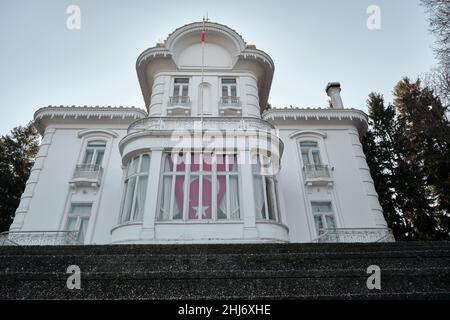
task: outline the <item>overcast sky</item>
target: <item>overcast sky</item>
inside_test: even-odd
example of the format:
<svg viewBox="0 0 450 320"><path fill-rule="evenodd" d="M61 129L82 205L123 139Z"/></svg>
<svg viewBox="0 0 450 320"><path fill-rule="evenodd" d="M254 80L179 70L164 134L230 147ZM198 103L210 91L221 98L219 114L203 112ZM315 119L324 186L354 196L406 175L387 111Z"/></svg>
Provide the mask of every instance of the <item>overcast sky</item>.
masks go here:
<svg viewBox="0 0 450 320"><path fill-rule="evenodd" d="M207 11L211 21L225 24L238 31L248 44L254 44L272 57L275 64L275 73L269 101L273 106L320 107L328 106L324 88L328 81L339 81L342 85L342 97L345 106L366 110L366 98L371 91L381 92L389 100L394 85L404 76L415 77L428 71L435 63L432 50L433 38L429 33L425 13L418 0L238 0L215 1L147 0L38 0L0 0L0 134L5 134L15 126L25 124L32 119L34 111L41 107L51 105L81 105L144 106L135 70L135 62L140 53L160 40L164 40L171 31L185 24L200 20ZM70 30L66 27L67 7L73 4L81 8L81 30ZM369 30L366 23L369 16L366 12L369 5L377 5L381 10L381 30Z"/></svg>

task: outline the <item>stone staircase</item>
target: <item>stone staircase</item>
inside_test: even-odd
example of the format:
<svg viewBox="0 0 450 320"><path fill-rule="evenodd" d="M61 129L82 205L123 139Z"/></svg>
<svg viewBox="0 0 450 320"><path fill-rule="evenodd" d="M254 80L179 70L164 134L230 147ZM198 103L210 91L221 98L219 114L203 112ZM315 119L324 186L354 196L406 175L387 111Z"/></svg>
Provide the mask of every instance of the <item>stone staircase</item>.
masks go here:
<svg viewBox="0 0 450 320"><path fill-rule="evenodd" d="M0 246L0 299L306 299L450 299L450 242L398 242L394 243L350 244L280 244L204 245L126 245L92 246ZM369 276L366 272L369 265L378 265L381 269L381 290L369 290L365 284ZM67 278L71 275L65 272L70 265L78 265L81 270L81 290L69 290L66 286Z"/></svg>

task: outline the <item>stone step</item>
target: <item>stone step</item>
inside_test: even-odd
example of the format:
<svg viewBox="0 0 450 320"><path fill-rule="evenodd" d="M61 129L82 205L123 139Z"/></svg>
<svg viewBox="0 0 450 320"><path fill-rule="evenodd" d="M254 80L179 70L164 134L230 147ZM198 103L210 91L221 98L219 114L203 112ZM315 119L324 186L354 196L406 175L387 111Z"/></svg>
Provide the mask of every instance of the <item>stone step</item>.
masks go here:
<svg viewBox="0 0 450 320"><path fill-rule="evenodd" d="M336 298L343 299L395 299L450 298L450 243L445 242L421 243L337 244L261 244L239 245L133 245L58 247L0 247L0 299L143 299L324 299ZM78 265L81 270L82 290L69 290L66 286L66 268L70 265ZM369 265L377 265L381 268L382 290L369 290L365 284L369 275L365 272Z"/></svg>
<svg viewBox="0 0 450 320"><path fill-rule="evenodd" d="M197 254L215 253L217 254L236 253L281 253L290 253L294 252L301 253L326 254L373 252L399 252L420 250L421 251L430 249L450 251L450 242L396 242L394 243L356 243L352 244L342 243L343 244L330 243L312 244L314 243L298 244L293 243L287 244L242 244L176 245L102 245L76 246L8 246L0 247L0 256L7 255L21 255L25 254L32 255L55 254L70 255L100 254L104 253L117 255L126 254Z"/></svg>
<svg viewBox="0 0 450 320"><path fill-rule="evenodd" d="M327 270L341 269L346 270L359 269L366 270L369 265L378 265L383 269L402 270L424 268L438 268L444 266L450 266L450 251L447 256L426 251L420 256L417 251L413 254L402 253L398 255L386 254L373 256L368 253L353 255L344 254L340 255L307 255L294 253L288 254L247 254L230 254L214 255L210 254L198 255L112 255L79 255L75 256L51 255L28 255L3 257L0 261L0 273L41 272L49 272L65 270L69 265L77 265L85 272L143 272L147 271L160 272L195 271L203 270L208 271L220 270L227 271L249 270L256 271L290 271Z"/></svg>

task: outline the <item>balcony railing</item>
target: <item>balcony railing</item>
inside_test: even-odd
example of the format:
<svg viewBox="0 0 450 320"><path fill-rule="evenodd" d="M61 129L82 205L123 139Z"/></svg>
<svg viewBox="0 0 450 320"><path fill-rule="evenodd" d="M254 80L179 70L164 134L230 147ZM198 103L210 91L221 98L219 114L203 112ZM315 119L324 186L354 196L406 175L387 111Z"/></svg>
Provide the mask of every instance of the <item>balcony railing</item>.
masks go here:
<svg viewBox="0 0 450 320"><path fill-rule="evenodd" d="M229 96L225 96L220 98L219 103L219 113L222 115L240 115L241 113L241 105L239 97Z"/></svg>
<svg viewBox="0 0 450 320"><path fill-rule="evenodd" d="M80 185L94 185L99 186L102 178L103 170L100 165L86 164L76 165L72 179L70 182L71 184Z"/></svg>
<svg viewBox="0 0 450 320"><path fill-rule="evenodd" d="M312 242L323 243L363 243L386 242L395 242L395 239L390 229L388 228L331 228L327 229L323 229L321 235L316 239Z"/></svg>
<svg viewBox="0 0 450 320"><path fill-rule="evenodd" d="M207 117L203 118L197 117L150 117L146 118L140 119L131 124L128 129L128 134L139 131L152 130L167 130L171 131L182 130L191 130L202 121L202 130L252 130L275 131L275 128L268 122L260 119L243 117L230 117L225 121L220 117Z"/></svg>
<svg viewBox="0 0 450 320"><path fill-rule="evenodd" d="M220 98L219 106L233 106L240 107L240 99L239 97L231 96L224 96Z"/></svg>
<svg viewBox="0 0 450 320"><path fill-rule="evenodd" d="M173 97L169 97L169 106L174 106L178 105L185 106L190 106L191 104L190 97L188 96L171 96Z"/></svg>
<svg viewBox="0 0 450 320"><path fill-rule="evenodd" d="M169 97L169 101L168 105L167 110L168 115L178 115L183 116L190 115L191 111L191 104L190 97L188 96L172 96L174 97Z"/></svg>
<svg viewBox="0 0 450 320"><path fill-rule="evenodd" d="M78 231L11 231L7 232L0 233L0 246L7 246L12 245L17 246L40 245L80 245L78 238Z"/></svg>
<svg viewBox="0 0 450 320"><path fill-rule="evenodd" d="M329 166L327 165L319 165L311 164L309 165L305 165L304 168L305 178L311 179L322 178L331 178Z"/></svg>

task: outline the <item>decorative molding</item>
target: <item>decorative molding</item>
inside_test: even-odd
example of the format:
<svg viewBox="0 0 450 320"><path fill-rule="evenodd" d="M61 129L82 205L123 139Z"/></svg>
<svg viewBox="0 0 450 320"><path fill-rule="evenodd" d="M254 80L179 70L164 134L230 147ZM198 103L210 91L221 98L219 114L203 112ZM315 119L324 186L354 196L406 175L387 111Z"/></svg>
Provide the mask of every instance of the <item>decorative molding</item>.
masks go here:
<svg viewBox="0 0 450 320"><path fill-rule="evenodd" d="M115 131L104 129L85 129L87 130L83 130L78 133L78 137L81 138L90 135L107 135L117 139L118 135Z"/></svg>
<svg viewBox="0 0 450 320"><path fill-rule="evenodd" d="M39 132L42 134L45 130L48 124L44 124L42 120L65 119L82 119L86 120L93 119L97 120L104 119L136 120L137 119L145 118L147 114L144 110L133 107L98 107L100 106L92 107L84 106L80 107L74 106L69 107L67 106L48 106L37 110L34 115L34 123Z"/></svg>
<svg viewBox="0 0 450 320"><path fill-rule="evenodd" d="M138 131L153 130L191 130L196 128L199 130L231 130L235 131L244 130L266 130L271 131L276 129L270 122L256 118L244 117L205 117L202 119L201 117L147 117L149 118L140 119L130 124L128 130L128 134ZM197 128L196 124L200 124L203 119L202 127Z"/></svg>
<svg viewBox="0 0 450 320"><path fill-rule="evenodd" d="M298 108L275 108L265 111L262 115L262 119L269 121L303 120L308 121L306 120L345 121L351 121L358 130L359 135L362 136L368 131L368 116L363 111L356 109L332 109L328 108L324 109L318 108L317 109L309 108L302 109Z"/></svg>
<svg viewBox="0 0 450 320"><path fill-rule="evenodd" d="M170 34L168 36L165 42L165 46L170 50L172 50L177 40L191 33L199 32L200 34L203 29L203 25L204 25L206 32L213 31L228 36L235 44L239 52L240 51L244 50L246 43L241 35L231 28L225 25L217 23L211 22L207 22L203 24L203 22L196 22L187 24L177 29Z"/></svg>
<svg viewBox="0 0 450 320"><path fill-rule="evenodd" d="M289 138L292 139L302 136L311 136L311 135L323 138L325 138L327 137L327 133L315 130L300 130L294 132L289 135Z"/></svg>
<svg viewBox="0 0 450 320"><path fill-rule="evenodd" d="M161 58L166 59L172 59L172 55L170 51L166 48L157 47L153 47L147 49L141 53L137 59L136 66L136 68L139 68L143 63L146 64L152 60Z"/></svg>

